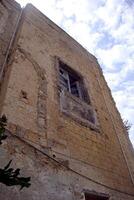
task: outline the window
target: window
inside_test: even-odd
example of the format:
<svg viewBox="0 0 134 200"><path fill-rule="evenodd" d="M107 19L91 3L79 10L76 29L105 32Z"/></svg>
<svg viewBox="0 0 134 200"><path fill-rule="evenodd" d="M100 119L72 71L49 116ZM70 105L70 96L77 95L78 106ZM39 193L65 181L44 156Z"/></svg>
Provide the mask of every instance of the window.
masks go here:
<svg viewBox="0 0 134 200"><path fill-rule="evenodd" d="M98 127L98 122L96 116L96 114L91 104L86 88L85 89L83 78L76 72L67 65L60 60L58 58L59 82L58 80L59 91L60 109L66 116L71 118L78 123L82 125L90 128L97 131L99 130Z"/></svg>
<svg viewBox="0 0 134 200"><path fill-rule="evenodd" d="M109 199L108 195L101 194L91 193L85 193L85 200L108 200Z"/></svg>
<svg viewBox="0 0 134 200"><path fill-rule="evenodd" d="M83 98L88 95L83 96L85 92L83 86L82 79L77 73L70 69L67 65L60 61L59 64L59 74L60 78L59 78L60 83L60 87L61 91L67 91L71 93L73 95L81 99L85 100L87 98Z"/></svg>

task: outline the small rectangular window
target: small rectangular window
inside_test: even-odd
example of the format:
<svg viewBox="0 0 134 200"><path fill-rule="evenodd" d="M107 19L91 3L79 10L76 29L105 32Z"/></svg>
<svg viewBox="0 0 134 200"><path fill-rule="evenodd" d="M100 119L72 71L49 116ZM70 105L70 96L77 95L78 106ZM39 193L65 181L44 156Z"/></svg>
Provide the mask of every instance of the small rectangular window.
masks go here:
<svg viewBox="0 0 134 200"><path fill-rule="evenodd" d="M75 72L68 67L67 65L60 61L59 62L59 74L60 78L59 76L60 87L61 91L65 91L64 90L69 92L73 95L83 100L88 99L84 97L88 95L85 95L85 91L84 90L82 78Z"/></svg>
<svg viewBox="0 0 134 200"><path fill-rule="evenodd" d="M91 193L85 193L85 200L107 200L110 198L108 196L100 194L99 196L99 194Z"/></svg>

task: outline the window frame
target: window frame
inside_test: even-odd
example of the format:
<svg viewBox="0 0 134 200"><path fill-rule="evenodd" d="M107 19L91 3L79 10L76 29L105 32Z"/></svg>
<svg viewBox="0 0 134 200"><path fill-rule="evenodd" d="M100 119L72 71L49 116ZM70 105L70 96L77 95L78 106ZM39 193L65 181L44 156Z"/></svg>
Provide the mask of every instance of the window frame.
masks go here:
<svg viewBox="0 0 134 200"><path fill-rule="evenodd" d="M66 76L66 78L65 78L67 82L68 86L67 88L69 89L64 89L67 91L72 95L77 98L82 100L83 101L88 102L86 103L90 104L90 101L88 93L84 86L84 84L83 77L74 70L69 66L59 59L58 61L59 65L58 63L59 77L59 85L60 89L62 88L60 84L61 80L60 76L61 77L62 76L60 72L60 70L63 70L65 72ZM70 78L71 76L75 78L73 79L76 79L77 90L78 96L73 93L72 91L71 82ZM64 78L63 76L62 78ZM84 97L86 96L86 98ZM86 92L86 95L85 94Z"/></svg>
<svg viewBox="0 0 134 200"><path fill-rule="evenodd" d="M74 69L67 63L59 57L57 56L55 56L55 60L56 72L56 82L58 95L59 107L60 115L65 118L65 119L70 118L74 121L82 126L89 128L96 133L100 133L101 131L99 123L97 116L97 114L94 108L90 99L89 91L86 86L86 82L85 81L84 76L80 75L82 74L78 72ZM78 97L77 97L68 91L67 90L65 91L61 90L60 81L60 67L65 70L71 72L77 76L80 81L81 86L80 86L83 93L82 94L82 99ZM69 102L66 102L65 98L69 98L71 103L71 101L76 102L76 108L78 104L82 105L85 109L91 111L93 116L94 122L93 122L88 119L83 118L83 117L78 114L74 113L71 111L71 107L67 107L69 106ZM62 64L64 65L61 65Z"/></svg>

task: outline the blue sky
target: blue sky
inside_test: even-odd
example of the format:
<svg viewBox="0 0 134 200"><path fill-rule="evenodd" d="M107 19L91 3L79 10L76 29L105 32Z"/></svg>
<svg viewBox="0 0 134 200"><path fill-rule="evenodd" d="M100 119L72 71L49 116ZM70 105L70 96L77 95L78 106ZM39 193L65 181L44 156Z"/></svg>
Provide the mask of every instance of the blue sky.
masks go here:
<svg viewBox="0 0 134 200"><path fill-rule="evenodd" d="M16 0L23 6L30 1L34 5L53 21L57 24L68 33L83 46L90 52L96 56L103 70L104 75L106 79L111 90L117 106L121 114L123 119L127 119L132 125L130 132L130 138L134 147L134 62L133 64L134 56L134 0L68 0Z"/></svg>

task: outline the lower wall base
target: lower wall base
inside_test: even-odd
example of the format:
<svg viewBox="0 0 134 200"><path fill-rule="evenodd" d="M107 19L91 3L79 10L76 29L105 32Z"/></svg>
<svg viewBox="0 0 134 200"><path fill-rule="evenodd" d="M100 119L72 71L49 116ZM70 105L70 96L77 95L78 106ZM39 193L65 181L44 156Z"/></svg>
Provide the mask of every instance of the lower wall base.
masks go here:
<svg viewBox="0 0 134 200"><path fill-rule="evenodd" d="M133 200L134 196L124 194L113 191L94 183L87 180L61 166L41 153L33 147L31 147L27 144L19 139L13 136L9 136L3 143L0 147L0 167L3 168L7 164L10 159L13 159L12 166L14 168L21 168L21 175L26 176L31 176L31 184L30 188L25 188L20 191L18 187L8 187L0 183L0 199L5 200L85 200L84 192L94 192L100 194L105 194L109 196L111 200Z"/></svg>

